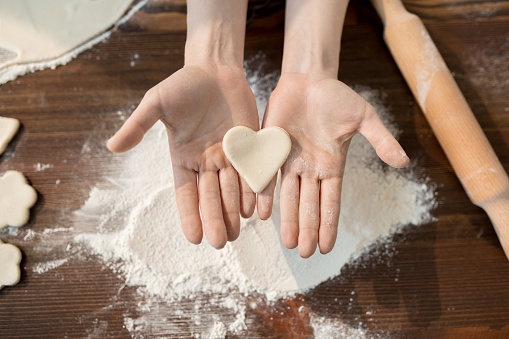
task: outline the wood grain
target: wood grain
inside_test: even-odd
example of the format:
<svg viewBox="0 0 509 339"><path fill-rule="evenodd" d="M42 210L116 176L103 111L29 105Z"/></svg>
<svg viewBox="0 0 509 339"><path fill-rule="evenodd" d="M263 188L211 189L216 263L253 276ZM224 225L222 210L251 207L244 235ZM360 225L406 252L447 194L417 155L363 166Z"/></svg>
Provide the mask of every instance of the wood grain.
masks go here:
<svg viewBox="0 0 509 339"><path fill-rule="evenodd" d="M146 302L94 256L73 260L42 275L34 272L38 264L68 255L67 246L74 241L65 231L46 238L40 235L45 228L73 226L72 213L82 206L93 186L104 184L104 177L114 170L117 159L102 146L122 122L117 112L129 113L148 89L182 66L185 40L185 5L183 1L160 0L151 2L106 41L83 53L66 66L27 75L0 87L0 115L21 119L22 128L0 159L0 173L13 169L23 171L40 195L29 223L18 233L0 232L0 238L21 248L23 254L21 283L0 292L0 338L36 338L130 337L124 323L124 317L137 318L137 304ZM387 248L374 246L365 256L343 268L340 276L323 283L308 293L274 303L266 303L256 295L246 299L257 303L257 308L248 308L246 315L247 330L232 338L313 338L308 317L318 315L385 338L509 338L509 266L489 219L483 211L471 204L383 41L383 26L367 0L351 0L343 35L339 78L346 83L378 89L386 95L384 100L401 132L400 141L413 160L414 170L436 186L438 205L433 214L437 221L418 227L408 226ZM409 10L421 17L506 171L509 167L509 71L509 1L407 0L405 4ZM266 56L268 72L281 66L283 36L284 2L255 1L250 7L259 6L248 27L245 53L247 58L261 52ZM191 315L201 312L227 319L233 315L222 309L207 306L207 295L171 305L184 313L180 317L163 303L155 304L149 321L158 331L146 330L145 337L187 338L211 330L210 322L195 325ZM36 171L37 163L54 165L43 171ZM39 236L27 238L27 229L36 232ZM77 256L81 249L75 247L70 252Z"/></svg>
<svg viewBox="0 0 509 339"><path fill-rule="evenodd" d="M489 217L509 260L509 178L454 79L421 20L414 14L409 13L400 1L371 0L384 24L384 39L407 83L429 123L471 201L476 205L484 209Z"/></svg>

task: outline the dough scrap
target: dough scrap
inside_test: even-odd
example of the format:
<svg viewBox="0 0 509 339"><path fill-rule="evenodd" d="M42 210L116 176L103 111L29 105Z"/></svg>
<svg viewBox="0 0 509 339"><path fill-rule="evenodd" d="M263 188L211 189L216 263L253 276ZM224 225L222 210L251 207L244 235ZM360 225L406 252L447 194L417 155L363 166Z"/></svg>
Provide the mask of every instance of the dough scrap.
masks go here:
<svg viewBox="0 0 509 339"><path fill-rule="evenodd" d="M4 117L0 117L0 156L4 152L8 144L14 136L18 129L20 124L17 119Z"/></svg>
<svg viewBox="0 0 509 339"><path fill-rule="evenodd" d="M27 223L29 218L29 210L35 203L37 199L37 193L27 182L23 174L16 171L7 171L0 179L0 230L8 226L20 227Z"/></svg>
<svg viewBox="0 0 509 339"><path fill-rule="evenodd" d="M0 290L5 286L12 286L18 283L20 279L20 264L22 256L21 251L15 246L11 244L4 244L0 239Z"/></svg>
<svg viewBox="0 0 509 339"><path fill-rule="evenodd" d="M95 36L112 26L127 11L133 0L8 0L0 0L0 84L14 79L19 75L34 71L67 63L76 55L52 63L48 61L55 60L88 41Z"/></svg>
<svg viewBox="0 0 509 339"><path fill-rule="evenodd" d="M291 149L291 140L289 135L284 129L277 127L271 127L265 128L257 132L245 126L236 126L229 130L225 135L223 141L223 149L226 156L232 165L255 193L259 193L264 190L286 160Z"/></svg>

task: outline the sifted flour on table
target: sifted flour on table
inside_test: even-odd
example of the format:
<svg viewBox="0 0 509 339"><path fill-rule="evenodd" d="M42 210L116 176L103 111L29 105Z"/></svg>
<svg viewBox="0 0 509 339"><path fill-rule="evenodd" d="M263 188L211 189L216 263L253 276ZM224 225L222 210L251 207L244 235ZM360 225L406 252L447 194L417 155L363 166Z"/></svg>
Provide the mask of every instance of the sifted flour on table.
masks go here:
<svg viewBox="0 0 509 339"><path fill-rule="evenodd" d="M218 297L215 301L219 306L235 310L235 316L224 329L237 334L245 328L245 295L256 293L265 295L268 300L282 298L311 289L322 282L339 274L342 266L360 255L367 246L409 224L418 225L431 219L430 212L434 205L434 191L424 183L418 181L409 170L398 170L383 166L368 142L360 134L354 137L350 147L343 186L341 215L337 242L333 251L326 255L315 253L310 259L302 259L296 250L285 249L280 240L280 219L279 200L275 199L273 216L264 223L256 216L242 222L241 235L237 241L230 243L222 250L215 250L204 241L198 246L188 243L181 230L175 198L172 170L165 129L161 122L149 131L140 145L122 156L118 172L107 178L111 187L96 187L91 190L89 199L76 214L77 220L96 226L86 231L75 226L80 233L75 240L86 244L130 285L140 286L140 294L172 302L205 294L223 296L232 293L230 298ZM261 116L267 99L277 80L277 74L265 74L260 70L247 67L246 74L254 92ZM358 92L374 106L392 133L397 134L395 127L390 124L388 113L382 105L377 90L357 88ZM147 326L135 326L143 323L143 319L125 318L126 328L137 334L145 333ZM224 333L222 322L216 322L214 329ZM317 338L320 331L315 329ZM208 301L214 304L214 298Z"/></svg>

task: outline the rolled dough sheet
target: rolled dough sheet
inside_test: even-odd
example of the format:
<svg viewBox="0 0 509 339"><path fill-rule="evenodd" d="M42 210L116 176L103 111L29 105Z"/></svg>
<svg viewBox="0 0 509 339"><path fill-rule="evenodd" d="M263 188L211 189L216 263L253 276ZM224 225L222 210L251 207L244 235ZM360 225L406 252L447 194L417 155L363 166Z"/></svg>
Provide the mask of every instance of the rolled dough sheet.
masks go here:
<svg viewBox="0 0 509 339"><path fill-rule="evenodd" d="M15 78L20 73L57 66L56 64L49 64L45 67L33 63L55 59L76 48L110 27L126 12L133 0L0 0L0 84ZM24 69L14 66L29 65L25 72L20 72Z"/></svg>
<svg viewBox="0 0 509 339"><path fill-rule="evenodd" d="M21 261L22 257L21 251L15 246L11 244L4 244L0 239L0 290L5 286L10 286L14 285L18 283L20 279L20 269L19 265Z"/></svg>
<svg viewBox="0 0 509 339"><path fill-rule="evenodd" d="M27 182L23 174L16 171L7 171L0 179L0 230L8 226L20 227L27 223L29 216L29 210L35 203L37 199L37 193Z"/></svg>
<svg viewBox="0 0 509 339"><path fill-rule="evenodd" d="M277 127L271 127L265 128L257 132L245 126L236 126L229 130L225 135L223 139L223 149L226 156L232 165L255 193L259 193L265 189L271 180L277 173L279 169L285 162L291 149L291 140L288 134L284 129Z"/></svg>
<svg viewBox="0 0 509 339"><path fill-rule="evenodd" d="M19 120L12 118L0 117L0 154L2 154L10 141L16 133L19 127Z"/></svg>

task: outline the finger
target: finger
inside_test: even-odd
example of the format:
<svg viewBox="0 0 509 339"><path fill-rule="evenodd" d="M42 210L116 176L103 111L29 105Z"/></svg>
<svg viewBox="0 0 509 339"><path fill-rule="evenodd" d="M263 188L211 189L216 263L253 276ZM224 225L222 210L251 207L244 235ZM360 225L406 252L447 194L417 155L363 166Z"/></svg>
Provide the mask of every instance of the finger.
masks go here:
<svg viewBox="0 0 509 339"><path fill-rule="evenodd" d="M203 237L202 223L201 222L199 208L197 184L196 172L179 166L174 166L173 168L175 188L177 207L178 207L182 228L185 236L189 242L196 244L200 244Z"/></svg>
<svg viewBox="0 0 509 339"><path fill-rule="evenodd" d="M281 177L281 186L279 203L281 211L281 241L285 247L291 249L297 247L299 240L299 177L296 173L284 173Z"/></svg>
<svg viewBox="0 0 509 339"><path fill-rule="evenodd" d="M274 192L277 180L277 173L276 176L273 178L265 189L257 195L257 211L259 216L261 220L266 220L270 217L272 213L273 201Z"/></svg>
<svg viewBox="0 0 509 339"><path fill-rule="evenodd" d="M240 197L240 213L243 218L248 218L253 215L256 204L256 195L247 184L244 179L239 177Z"/></svg>
<svg viewBox="0 0 509 339"><path fill-rule="evenodd" d="M281 181L280 196L281 224L281 236L282 242L286 248L292 249L298 246L299 228L299 178L297 174L293 173L283 173Z"/></svg>
<svg viewBox="0 0 509 339"><path fill-rule="evenodd" d="M300 257L306 258L310 257L316 250L318 239L319 219L319 180L312 178L301 177L300 184L299 216L299 236L298 241Z"/></svg>
<svg viewBox="0 0 509 339"><path fill-rule="evenodd" d="M136 146L142 140L144 135L158 120L162 114L157 86L148 91L136 109L123 125L108 142L107 145L108 149L113 152L124 152Z"/></svg>
<svg viewBox="0 0 509 339"><path fill-rule="evenodd" d="M338 228L338 224L340 212L341 193L342 185L342 178L329 178L321 181L320 188L320 226L318 236L318 245L321 253L326 254L332 250L336 241Z"/></svg>
<svg viewBox="0 0 509 339"><path fill-rule="evenodd" d="M227 241L233 241L238 238L240 231L239 199L239 186L237 173L233 167L227 167L219 170L219 182L222 205L222 212L226 229Z"/></svg>
<svg viewBox="0 0 509 339"><path fill-rule="evenodd" d="M203 224L203 231L210 245L216 248L223 248L227 241L226 228L223 217L220 192L217 172L211 171L204 171L199 174L198 186L199 202Z"/></svg>
<svg viewBox="0 0 509 339"><path fill-rule="evenodd" d="M393 167L400 168L407 166L410 160L401 146L383 124L373 107L369 105L366 113L366 117L363 122L359 130L361 134L363 134L375 149L377 154L384 162Z"/></svg>

